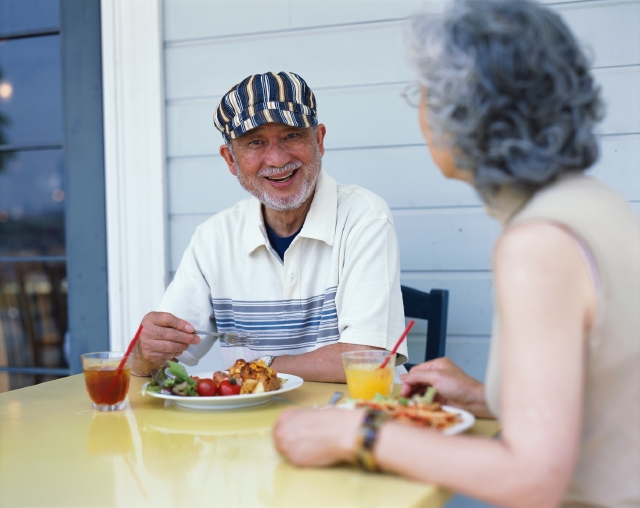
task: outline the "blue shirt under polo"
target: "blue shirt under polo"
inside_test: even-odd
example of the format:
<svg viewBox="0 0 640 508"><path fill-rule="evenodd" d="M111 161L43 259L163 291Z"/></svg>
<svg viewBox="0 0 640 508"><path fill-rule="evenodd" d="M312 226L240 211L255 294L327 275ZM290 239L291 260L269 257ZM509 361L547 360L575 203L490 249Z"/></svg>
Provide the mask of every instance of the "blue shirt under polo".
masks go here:
<svg viewBox="0 0 640 508"><path fill-rule="evenodd" d="M286 251L289 247L295 238L301 231L302 227L292 235L287 237L281 237L277 236L274 230L270 227L266 221L264 222L268 238L271 245L278 255L282 261L284 259L284 255Z"/></svg>

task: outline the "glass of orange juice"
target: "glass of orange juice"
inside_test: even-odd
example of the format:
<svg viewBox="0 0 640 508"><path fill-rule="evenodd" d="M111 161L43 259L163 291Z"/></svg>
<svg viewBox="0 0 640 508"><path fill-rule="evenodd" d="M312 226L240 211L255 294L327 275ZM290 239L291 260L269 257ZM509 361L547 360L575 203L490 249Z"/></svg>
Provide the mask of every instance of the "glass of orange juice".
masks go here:
<svg viewBox="0 0 640 508"><path fill-rule="evenodd" d="M357 399L370 400L377 394L387 397L391 395L393 387L395 363L395 354L392 355L389 351L373 350L367 350L365 351L356 351L346 352L342 354L347 383L351 398ZM391 357L384 368L379 368L387 357Z"/></svg>

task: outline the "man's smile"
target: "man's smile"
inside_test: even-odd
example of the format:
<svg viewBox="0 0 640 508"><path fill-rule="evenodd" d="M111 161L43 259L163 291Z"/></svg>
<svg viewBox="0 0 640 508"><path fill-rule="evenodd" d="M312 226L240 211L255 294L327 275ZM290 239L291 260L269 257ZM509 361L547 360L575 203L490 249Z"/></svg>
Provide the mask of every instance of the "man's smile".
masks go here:
<svg viewBox="0 0 640 508"><path fill-rule="evenodd" d="M288 181L297 173L298 169L296 169L283 176L275 177L264 177L268 180L275 182L283 183Z"/></svg>

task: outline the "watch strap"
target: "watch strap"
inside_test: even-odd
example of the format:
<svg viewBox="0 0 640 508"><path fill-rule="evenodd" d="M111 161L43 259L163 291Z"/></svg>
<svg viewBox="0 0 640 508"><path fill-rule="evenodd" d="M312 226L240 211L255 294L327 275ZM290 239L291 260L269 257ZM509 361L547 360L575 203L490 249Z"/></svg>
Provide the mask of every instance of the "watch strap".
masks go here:
<svg viewBox="0 0 640 508"><path fill-rule="evenodd" d="M356 457L359 465L364 469L369 471L376 472L380 470L376 462L373 454L373 450L377 439L378 431L381 425L390 418L386 413L376 410L368 410L362 423L358 436L356 453Z"/></svg>

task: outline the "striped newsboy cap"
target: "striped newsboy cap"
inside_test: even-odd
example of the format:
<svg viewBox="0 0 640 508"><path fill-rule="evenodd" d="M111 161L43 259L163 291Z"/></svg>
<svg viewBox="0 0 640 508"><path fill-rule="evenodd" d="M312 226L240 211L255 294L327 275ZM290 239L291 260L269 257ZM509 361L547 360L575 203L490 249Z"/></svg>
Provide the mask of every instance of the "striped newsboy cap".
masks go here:
<svg viewBox="0 0 640 508"><path fill-rule="evenodd" d="M228 142L265 123L276 122L297 127L312 127L317 125L316 101L313 93L304 80L297 74L290 72L268 73L251 75L230 89L222 98L214 114L214 122L217 129L221 132L224 139Z"/></svg>

